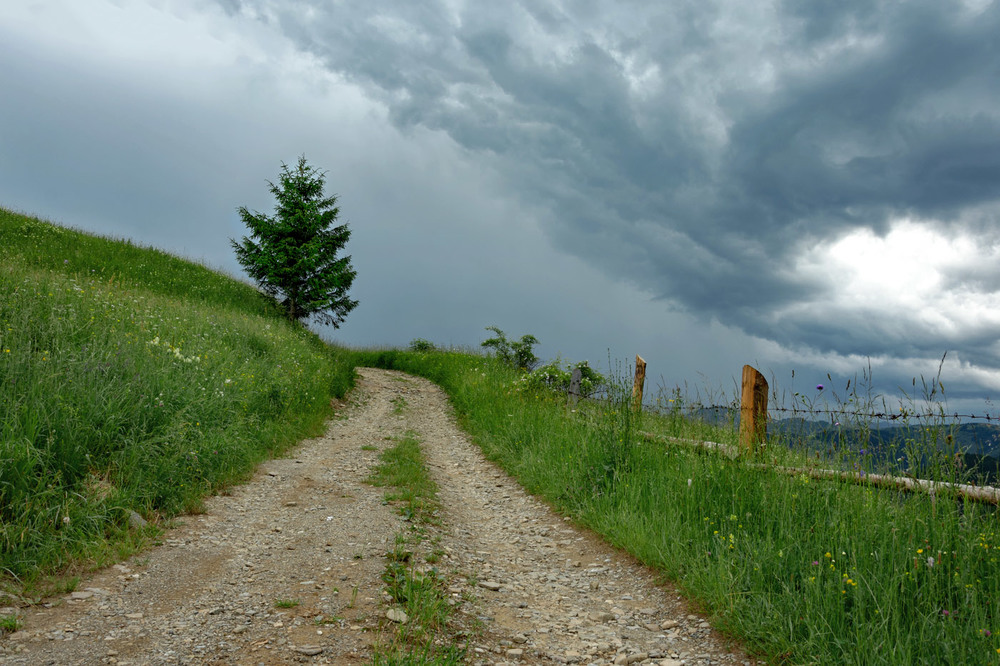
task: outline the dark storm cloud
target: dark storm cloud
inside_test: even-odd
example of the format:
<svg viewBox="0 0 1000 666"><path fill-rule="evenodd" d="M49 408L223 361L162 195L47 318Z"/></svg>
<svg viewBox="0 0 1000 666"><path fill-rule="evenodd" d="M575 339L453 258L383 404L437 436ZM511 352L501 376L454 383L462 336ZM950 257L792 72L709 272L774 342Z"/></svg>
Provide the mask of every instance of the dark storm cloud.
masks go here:
<svg viewBox="0 0 1000 666"><path fill-rule="evenodd" d="M823 349L853 351L876 341L878 326L850 330L773 315L783 304L804 299L821 300L827 285L804 282L779 269L804 248L824 243L860 226L884 232L892 218L911 214L955 222L968 207L997 203L1000 178L1000 122L995 114L1000 66L1000 8L994 3L973 19L956 3L933 1L905 3L853 2L783 3L776 15L729 14L737 5L681 4L672 9L591 3L572 10L542 3L484 10L473 6L453 14L443 4L425 3L354 7L347 13L325 3L308 21L295 11L271 7L288 34L336 70L366 85L388 106L392 120L402 127L421 125L444 131L468 150L481 152L512 181L523 200L551 212L548 232L556 244L687 309L786 344L804 340ZM706 140L697 105L707 115L721 118L723 135L717 143ZM636 90L623 63L631 62L637 71L653 68L659 73ZM755 63L740 63L742 57L768 62L771 81L755 81ZM939 346L942 340L911 338L906 344Z"/></svg>
<svg viewBox="0 0 1000 666"><path fill-rule="evenodd" d="M177 64L173 44L152 56L129 42L105 59L49 63L31 53L57 51L72 25L39 48L21 26L0 46L17 66L0 70L0 83L21 102L0 107L0 125L24 129L0 132L0 181L27 202L62 200L62 209L118 219L140 216L157 229L188 219L177 235L194 236L211 220L233 219L235 205L268 206L249 198L284 160L315 150L345 193L374 207L363 210L382 225L357 232L358 256L408 229L428 256L484 241L494 265L506 264L508 273L490 273L485 256L473 263L484 272L466 285L470 301L486 288L492 309L531 310L520 298L501 298L517 267L518 242L499 243L494 235L507 214L526 218L508 232L530 237L538 270L518 283L522 294L554 281L542 268L558 263L533 231L536 221L579 273L578 257L669 322L679 310L696 318L685 334L716 327L720 340L748 332L730 348L756 346L820 364L837 356L936 359L946 347L986 369L996 369L1000 317L979 316L999 296L1000 274L971 260L1000 259L1000 39L1000 5L973 0L749 2L726 0L659 3L538 1L513 3L216 0L218 9L198 1L167 4L180 12L177 36L220 46L216 61ZM888 239L906 217L934 228L943 247L952 237L971 239L970 259L928 267L939 279L934 303L922 307L903 280L881 290L885 302L864 297L865 279L848 285L850 265L827 250L862 229ZM142 4L134 19L153 36L170 11ZM505 201L501 212L484 210L488 191ZM239 224L215 236L222 253ZM121 181L120 195L109 202L107 180ZM112 23L123 12L95 0ZM413 192L433 191L434 209ZM441 264L439 268L442 285L454 278ZM620 326L642 328L642 315Z"/></svg>

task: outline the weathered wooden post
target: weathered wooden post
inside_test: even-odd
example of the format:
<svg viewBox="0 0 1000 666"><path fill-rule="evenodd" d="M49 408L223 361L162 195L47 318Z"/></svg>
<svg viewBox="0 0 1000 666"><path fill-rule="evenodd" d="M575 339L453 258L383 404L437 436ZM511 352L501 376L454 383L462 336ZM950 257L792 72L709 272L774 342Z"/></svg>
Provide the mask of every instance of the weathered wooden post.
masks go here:
<svg viewBox="0 0 1000 666"><path fill-rule="evenodd" d="M636 355L635 372L635 376L633 390L633 401L636 410L641 410L642 406L643 392L646 369L646 363L641 356Z"/></svg>
<svg viewBox="0 0 1000 666"><path fill-rule="evenodd" d="M582 371L579 367L575 367L572 373L569 390L568 403L571 407L576 406L581 394Z"/></svg>
<svg viewBox="0 0 1000 666"><path fill-rule="evenodd" d="M739 438L741 452L754 453L766 440L767 403L768 399L768 383L762 374L750 365L745 365L743 369Z"/></svg>

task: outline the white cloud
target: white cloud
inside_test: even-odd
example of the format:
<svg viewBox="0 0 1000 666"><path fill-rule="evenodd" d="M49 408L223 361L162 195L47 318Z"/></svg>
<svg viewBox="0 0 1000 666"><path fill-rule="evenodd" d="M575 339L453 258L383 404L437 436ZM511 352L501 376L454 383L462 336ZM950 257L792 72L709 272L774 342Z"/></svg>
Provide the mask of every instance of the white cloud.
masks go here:
<svg viewBox="0 0 1000 666"><path fill-rule="evenodd" d="M795 311L813 310L821 317L863 316L876 315L896 331L901 325L918 327L944 339L957 337L972 330L1000 327L1000 288L977 290L954 278L971 267L1000 264L1000 246L979 244L963 230L943 231L939 225L908 219L899 219L892 223L887 234L881 237L868 228L855 230L829 245L820 245L803 254L793 267L792 272L826 287L822 303L797 303ZM789 312L778 313L778 320Z"/></svg>

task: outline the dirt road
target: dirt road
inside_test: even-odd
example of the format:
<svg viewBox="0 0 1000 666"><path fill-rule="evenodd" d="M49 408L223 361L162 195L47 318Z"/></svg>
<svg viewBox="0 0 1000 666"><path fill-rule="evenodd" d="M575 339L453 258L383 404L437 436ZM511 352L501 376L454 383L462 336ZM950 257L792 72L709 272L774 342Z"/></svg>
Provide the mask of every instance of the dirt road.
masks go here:
<svg viewBox="0 0 1000 666"><path fill-rule="evenodd" d="M386 619L387 599L380 576L397 533L406 530L406 522L384 500L384 491L365 483L381 452L405 431L417 433L440 491L442 523L433 547L441 553L435 567L446 576L463 627L473 628L455 639L466 643L469 663L692 664L750 664L686 607L671 589L656 585L653 573L559 517L484 458L456 426L444 394L428 381L392 372L364 368L352 401L323 437L304 442L286 458L265 463L251 482L208 501L205 514L184 517L157 548L84 579L73 593L23 611L24 629L0 639L0 664L185 664L370 663L373 643L390 636L394 625Z"/></svg>

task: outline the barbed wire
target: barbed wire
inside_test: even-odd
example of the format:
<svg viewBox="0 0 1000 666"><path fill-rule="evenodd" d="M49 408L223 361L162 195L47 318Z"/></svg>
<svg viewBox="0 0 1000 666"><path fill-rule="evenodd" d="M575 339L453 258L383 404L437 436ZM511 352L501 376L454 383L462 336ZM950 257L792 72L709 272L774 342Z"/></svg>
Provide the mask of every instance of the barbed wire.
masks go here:
<svg viewBox="0 0 1000 666"><path fill-rule="evenodd" d="M832 416L857 417L892 422L896 421L945 419L952 420L978 420L1000 424L1000 415L991 415L985 412L981 414L968 413L927 412L911 411L901 408L901 412L866 412L857 410L841 409L820 409L800 407L769 407L767 411L793 415L804 414L820 414ZM679 408L690 412L704 410L739 412L741 407L732 405L709 405L691 404Z"/></svg>

